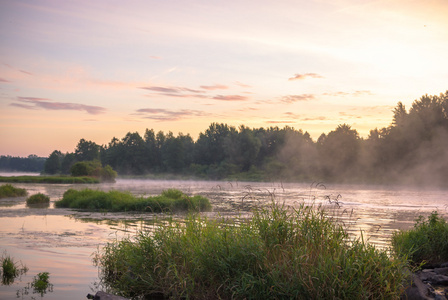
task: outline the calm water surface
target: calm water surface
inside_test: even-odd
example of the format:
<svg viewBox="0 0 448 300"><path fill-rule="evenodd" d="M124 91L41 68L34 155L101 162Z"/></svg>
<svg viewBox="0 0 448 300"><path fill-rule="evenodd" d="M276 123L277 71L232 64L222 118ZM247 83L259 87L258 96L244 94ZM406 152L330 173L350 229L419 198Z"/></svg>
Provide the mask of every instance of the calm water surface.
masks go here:
<svg viewBox="0 0 448 300"><path fill-rule="evenodd" d="M50 196L51 202L49 208L28 208L25 203L27 197L0 199L0 250L2 255L7 254L28 267L29 271L8 286L0 285L0 299L37 299L41 296L25 288L39 272L49 272L53 290L44 295L43 299L86 299L86 294L97 292L98 276L97 268L92 265L92 253L109 241L129 235L141 229L146 229L155 216L151 214L98 213L82 212L54 208L53 202L60 199L65 191L70 188L80 189L89 188L107 191L111 189L129 191L136 195L158 195L163 190L170 188L177 188L188 194L200 194L209 198L213 206L213 212L205 213L209 217L233 217L250 216L250 210L256 205L267 203L273 198L293 207L304 201L325 205L346 224L350 233L357 236L362 231L364 237L380 248L388 248L391 234L396 230L410 228L418 215L427 215L435 210L448 218L448 192L441 190L426 190L358 185L334 185L320 186L305 184L226 182L192 181L168 181L119 179L115 184L83 185L53 184L14 184L14 186L27 189L30 195L40 192Z"/></svg>

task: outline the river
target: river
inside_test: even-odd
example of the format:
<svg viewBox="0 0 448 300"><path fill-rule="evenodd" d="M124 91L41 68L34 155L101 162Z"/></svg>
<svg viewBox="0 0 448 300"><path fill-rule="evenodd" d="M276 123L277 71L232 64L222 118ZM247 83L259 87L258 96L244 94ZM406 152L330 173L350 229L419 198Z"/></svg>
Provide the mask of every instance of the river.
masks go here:
<svg viewBox="0 0 448 300"><path fill-rule="evenodd" d="M34 294L27 286L39 272L49 272L53 290L46 293L42 298L49 299L85 299L88 293L94 294L98 288L98 270L92 263L92 254L109 241L146 229L151 220L161 217L150 214L120 213L101 213L81 212L65 209L54 208L54 201L59 200L68 188L80 189L89 188L107 191L112 189L132 192L136 195L156 196L163 190L170 188L177 188L188 194L199 194L209 198L213 207L213 212L203 213L208 217L234 217L249 216L253 206L268 203L272 198L287 205L295 206L304 201L324 205L345 224L348 231L353 235L359 236L361 231L364 238L379 248L388 249L393 231L411 228L417 216L427 215L436 210L443 216L448 217L448 192L443 190L426 190L398 187L371 186L367 185L299 184L275 182L267 183L196 181L175 181L118 179L115 184L107 183L91 185L51 184L12 184L16 187L25 188L30 195L40 192L50 196L50 206L46 208L30 208L25 205L26 197L0 199L0 251L2 256L9 255L17 262L27 266L28 272L15 280L11 285L0 285L0 299L29 299L40 298L40 294Z"/></svg>

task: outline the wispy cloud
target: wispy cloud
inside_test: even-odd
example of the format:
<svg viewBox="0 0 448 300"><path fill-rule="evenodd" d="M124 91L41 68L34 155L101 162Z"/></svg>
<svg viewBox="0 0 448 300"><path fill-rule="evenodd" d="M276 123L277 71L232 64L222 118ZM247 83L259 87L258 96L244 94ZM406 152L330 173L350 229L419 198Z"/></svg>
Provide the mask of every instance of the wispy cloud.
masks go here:
<svg viewBox="0 0 448 300"><path fill-rule="evenodd" d="M165 109L143 108L142 109L138 109L136 115L140 115L144 118L159 121L176 121L187 118L195 117L199 117L207 115L207 114L201 111L195 110L191 110L185 109L177 111L169 110Z"/></svg>
<svg viewBox="0 0 448 300"><path fill-rule="evenodd" d="M238 81L236 81L235 84L242 87L247 88L251 88L252 86L242 83Z"/></svg>
<svg viewBox="0 0 448 300"><path fill-rule="evenodd" d="M229 87L225 85L217 84L215 85L209 86L207 86L203 85L199 87L206 90L217 90L228 89Z"/></svg>
<svg viewBox="0 0 448 300"><path fill-rule="evenodd" d="M287 80L291 81L296 80L301 80L309 78L324 78L324 77L316 73L306 73L304 74L296 74L292 77Z"/></svg>
<svg viewBox="0 0 448 300"><path fill-rule="evenodd" d="M0 82L8 83L11 82L3 78L0 78Z"/></svg>
<svg viewBox="0 0 448 300"><path fill-rule="evenodd" d="M328 120L328 118L324 116L318 116L314 117L310 117L302 118L301 121L321 121Z"/></svg>
<svg viewBox="0 0 448 300"><path fill-rule="evenodd" d="M212 99L224 101L244 101L248 99L247 97L239 95L216 95L218 96L214 96Z"/></svg>
<svg viewBox="0 0 448 300"><path fill-rule="evenodd" d="M169 94L186 92L195 93L204 93L204 91L198 90L182 87L165 87L155 86L152 86L148 87L138 87L141 89L163 93L169 93Z"/></svg>
<svg viewBox="0 0 448 300"><path fill-rule="evenodd" d="M97 115L105 112L106 110L104 107L94 106L75 103L61 102L56 102L46 98L30 97L17 97L17 101L21 103L11 103L10 105L27 109L35 109L39 108L49 110L67 110L84 111L90 114Z"/></svg>
<svg viewBox="0 0 448 300"><path fill-rule="evenodd" d="M265 123L270 124L294 124L297 122L290 120L286 121L284 120L280 121L274 120L268 120L270 121L266 121Z"/></svg>
<svg viewBox="0 0 448 300"><path fill-rule="evenodd" d="M344 91L330 92L325 93L322 95L331 96L338 96L342 97L347 96L365 96L374 95L371 91L367 90L356 90L358 91L350 92L342 92Z"/></svg>
<svg viewBox="0 0 448 300"><path fill-rule="evenodd" d="M299 95L289 95L281 97L281 101L285 103L291 103L303 101L315 100L315 95L311 94L303 94Z"/></svg>
<svg viewBox="0 0 448 300"><path fill-rule="evenodd" d="M21 72L28 75L34 75L32 73L24 70L18 70Z"/></svg>

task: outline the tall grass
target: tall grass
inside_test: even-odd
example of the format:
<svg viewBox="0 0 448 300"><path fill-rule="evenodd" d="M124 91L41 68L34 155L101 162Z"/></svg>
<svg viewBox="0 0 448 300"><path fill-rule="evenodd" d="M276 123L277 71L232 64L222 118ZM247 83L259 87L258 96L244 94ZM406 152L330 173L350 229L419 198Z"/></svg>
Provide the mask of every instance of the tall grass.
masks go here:
<svg viewBox="0 0 448 300"><path fill-rule="evenodd" d="M152 197L136 197L129 192L123 192L114 190L107 192L89 189L79 190L69 189L64 194L62 199L55 202L55 207L62 207L91 210L104 210L113 212L122 211L166 212L189 211L203 211L210 210L211 206L208 199L198 195L194 196L188 196L176 189L170 189L163 191L161 195Z"/></svg>
<svg viewBox="0 0 448 300"><path fill-rule="evenodd" d="M400 231L394 234L392 238L392 244L393 248L398 255L409 258L414 265L428 264L438 264L448 261L448 222L435 211L428 216L426 220L423 216L419 216L416 220L413 229L406 231Z"/></svg>
<svg viewBox="0 0 448 300"><path fill-rule="evenodd" d="M110 243L95 254L94 261L99 268L103 283L115 292L127 297L159 296L172 299L398 299L403 289L407 261L398 257L393 257L360 239L351 239L341 225L334 219L329 217L321 207L302 204L298 208L292 209L272 201L271 207L255 209L252 219L240 222L204 218L198 215L190 215L184 223L171 221L167 224L157 226L153 232L140 232L137 236Z"/></svg>
<svg viewBox="0 0 448 300"><path fill-rule="evenodd" d="M27 196L27 191L24 189L15 187L10 184L5 184L0 186L0 198L15 197Z"/></svg>
<svg viewBox="0 0 448 300"><path fill-rule="evenodd" d="M1 281L3 285L8 285L12 284L17 277L27 272L28 270L27 266L22 266L20 262L15 262L14 259L5 253L0 259L1 263L1 271L2 281Z"/></svg>

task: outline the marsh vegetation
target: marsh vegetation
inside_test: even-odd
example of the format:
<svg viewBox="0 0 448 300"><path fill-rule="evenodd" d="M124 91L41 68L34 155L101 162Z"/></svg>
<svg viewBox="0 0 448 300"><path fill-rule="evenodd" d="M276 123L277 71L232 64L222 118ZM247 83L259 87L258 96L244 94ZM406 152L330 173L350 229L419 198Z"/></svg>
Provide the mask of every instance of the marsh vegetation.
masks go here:
<svg viewBox="0 0 448 300"><path fill-rule="evenodd" d="M189 196L176 189L169 189L162 192L160 196L145 197L141 196L137 197L128 192L124 192L113 190L106 192L96 190L86 189L80 191L72 189L68 189L64 194L62 199L55 202L55 207L61 207L99 211L120 212L130 211L149 212L168 212L172 213L182 211L208 211L212 208L210 202L207 198L198 195L194 196Z"/></svg>
<svg viewBox="0 0 448 300"><path fill-rule="evenodd" d="M0 186L0 198L17 197L22 197L27 195L27 191L25 189L21 188L17 188L10 184L5 184Z"/></svg>
<svg viewBox="0 0 448 300"><path fill-rule="evenodd" d="M96 253L95 262L101 271L103 284L119 294L129 297L156 296L174 299L360 299L397 299L403 290L406 276L407 261L399 256L391 256L385 251L378 250L361 238L355 239L349 236L337 217L319 206L302 204L294 209L273 201L269 207L256 207L252 218L243 220L219 218L209 219L196 214L191 215L183 222L171 221L162 225L156 225L152 232L141 232L134 238L128 238L109 243L100 251Z"/></svg>
<svg viewBox="0 0 448 300"><path fill-rule="evenodd" d="M435 265L448 262L448 223L443 217L439 215L437 211L433 211L426 219L422 216L418 217L412 229L404 231L400 231L394 234L392 240L392 245L396 253L400 256L408 258L413 265L418 266L424 265L426 264Z"/></svg>

